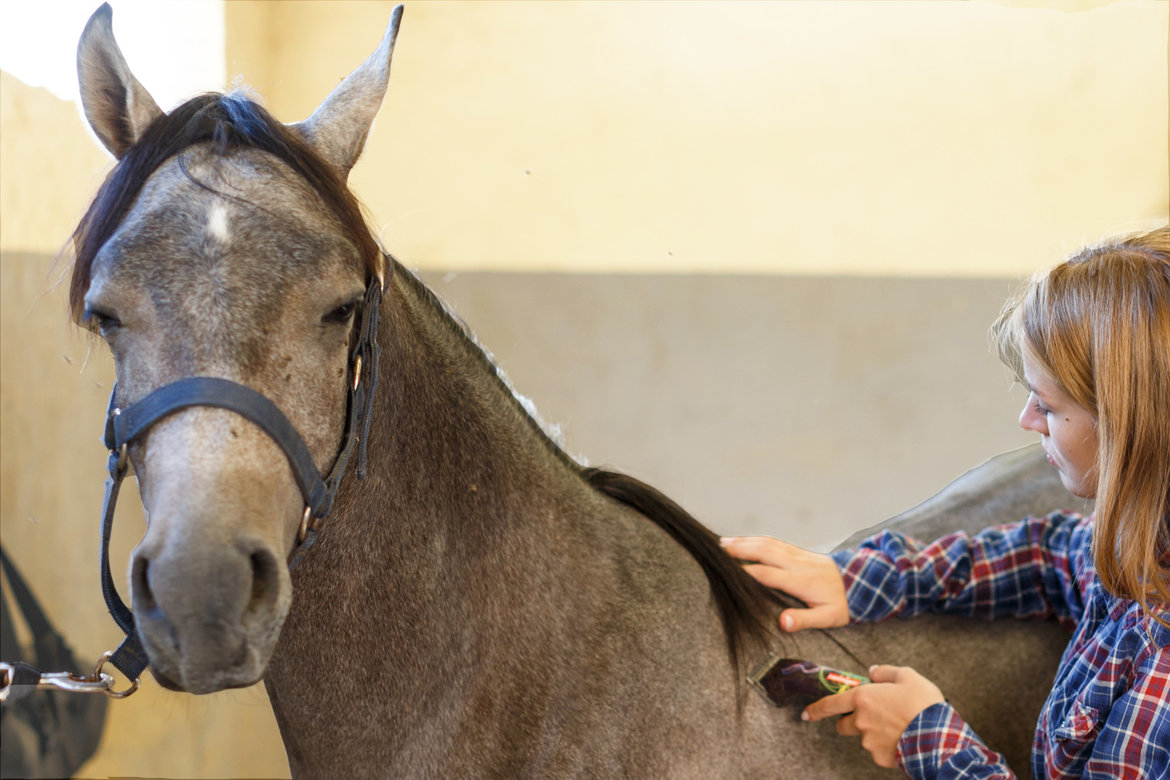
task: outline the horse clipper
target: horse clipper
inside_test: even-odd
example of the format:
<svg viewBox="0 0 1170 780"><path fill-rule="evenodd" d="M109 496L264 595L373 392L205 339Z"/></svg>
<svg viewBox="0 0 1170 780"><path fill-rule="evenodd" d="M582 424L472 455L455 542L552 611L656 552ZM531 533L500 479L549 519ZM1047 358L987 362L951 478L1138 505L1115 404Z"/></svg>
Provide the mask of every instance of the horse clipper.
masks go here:
<svg viewBox="0 0 1170 780"><path fill-rule="evenodd" d="M776 654L772 654L748 675L748 681L770 702L776 706L785 706L799 697L815 700L853 688L870 682L869 677L833 669L797 659L783 658Z"/></svg>

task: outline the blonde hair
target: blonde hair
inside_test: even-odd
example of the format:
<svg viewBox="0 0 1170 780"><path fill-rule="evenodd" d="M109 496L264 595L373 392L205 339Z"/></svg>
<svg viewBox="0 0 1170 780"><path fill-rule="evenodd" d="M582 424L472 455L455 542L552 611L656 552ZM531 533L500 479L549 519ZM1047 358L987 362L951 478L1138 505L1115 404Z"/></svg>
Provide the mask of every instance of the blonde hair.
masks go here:
<svg viewBox="0 0 1170 780"><path fill-rule="evenodd" d="M1022 378L1023 353L1096 418L1098 432L1096 514L1092 554L1100 582L1112 594L1138 601L1149 615L1152 601L1170 607L1170 225L1140 235L1114 240L1084 250L1047 272L1038 274L1006 307L993 328L1001 359ZM1168 620L1154 616L1161 623L1170 626Z"/></svg>

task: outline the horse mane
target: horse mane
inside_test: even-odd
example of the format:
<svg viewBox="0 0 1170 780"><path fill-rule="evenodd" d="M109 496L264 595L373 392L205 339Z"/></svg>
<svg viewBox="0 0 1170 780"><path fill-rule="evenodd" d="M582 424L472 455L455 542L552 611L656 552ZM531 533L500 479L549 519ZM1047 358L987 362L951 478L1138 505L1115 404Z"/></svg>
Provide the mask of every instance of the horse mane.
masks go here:
<svg viewBox="0 0 1170 780"><path fill-rule="evenodd" d="M740 565L724 552L717 536L678 504L655 488L629 475L598 468L583 468L580 472L582 478L597 491L635 509L658 525L696 559L707 577L725 632L729 656L738 679L742 677L745 656L744 639L749 638L762 644L767 641L770 611L768 606L776 601L776 595L745 572Z"/></svg>
<svg viewBox="0 0 1170 780"><path fill-rule="evenodd" d="M428 287L412 273L396 273L393 278L404 279L415 292L441 315L440 319L468 346L470 352L504 389L523 419L527 421L552 454L573 473L598 492L636 510L664 530L697 561L707 578L725 632L730 662L738 680L743 678L745 658L745 639L764 644L770 634L771 614L770 605L776 603L776 594L748 575L738 563L724 552L717 536L678 504L655 488L631 476L610 470L584 466L567 453L545 428L531 407L521 400L504 373L481 345L470 328Z"/></svg>
<svg viewBox="0 0 1170 780"><path fill-rule="evenodd" d="M369 272L376 272L380 263L380 249L366 223L360 205L342 177L317 154L301 136L274 118L259 104L239 94L208 93L195 97L154 121L108 175L73 234L74 261L69 293L70 312L80 324L95 256L126 215L148 178L165 162L194 144L211 143L216 153L223 156L239 149L254 149L269 153L287 165L311 185L337 220L342 230L353 240Z"/></svg>

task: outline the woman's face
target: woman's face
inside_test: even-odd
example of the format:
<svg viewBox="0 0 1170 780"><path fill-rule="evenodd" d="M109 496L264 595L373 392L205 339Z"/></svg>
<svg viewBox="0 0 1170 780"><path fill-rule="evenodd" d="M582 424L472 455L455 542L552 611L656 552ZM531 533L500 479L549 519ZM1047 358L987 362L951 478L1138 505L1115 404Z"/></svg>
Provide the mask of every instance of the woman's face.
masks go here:
<svg viewBox="0 0 1170 780"><path fill-rule="evenodd" d="M1089 411L1072 400L1054 380L1025 354L1023 362L1025 379L1030 393L1019 420L1023 429L1039 433L1050 464L1057 469L1064 487L1076 496L1095 499L1098 479L1097 460L1098 441L1096 419Z"/></svg>

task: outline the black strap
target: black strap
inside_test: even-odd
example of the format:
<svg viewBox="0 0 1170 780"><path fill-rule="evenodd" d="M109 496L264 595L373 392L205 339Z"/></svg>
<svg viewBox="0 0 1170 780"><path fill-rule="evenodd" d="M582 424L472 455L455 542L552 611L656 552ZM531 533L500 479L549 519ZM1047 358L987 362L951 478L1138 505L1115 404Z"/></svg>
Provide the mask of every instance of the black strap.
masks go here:
<svg viewBox="0 0 1170 780"><path fill-rule="evenodd" d="M116 451L110 454L107 465L109 473L105 485L105 497L103 503L100 552L100 577L102 594L113 619L127 636L109 658L111 663L131 680L137 680L148 664L146 653L137 634L133 614L118 593L111 571L109 549L116 504L121 485L128 468L127 460Z"/></svg>
<svg viewBox="0 0 1170 780"><path fill-rule="evenodd" d="M250 387L217 377L190 377L181 379L157 389L126 409L115 413L111 419L113 439L110 449L116 452L123 445L134 441L159 420L177 411L196 406L210 406L234 411L260 427L281 447L287 457L298 485L314 515L318 514L326 498L325 485L309 450L303 439L289 420L272 401Z"/></svg>
<svg viewBox="0 0 1170 780"><path fill-rule="evenodd" d="M357 475L360 480L366 479L367 447L372 405L379 382L379 363L381 352L377 339L377 330L380 317L380 303L383 287L371 284L368 288L363 306L362 317L355 352L363 361L365 377L351 392L351 419L356 416L361 422L361 429L357 436L360 448ZM388 255L384 255L389 272L391 272L396 261ZM339 470L335 467L330 478L340 480ZM348 458L348 446L338 458ZM352 424L347 430L352 430Z"/></svg>
<svg viewBox="0 0 1170 780"><path fill-rule="evenodd" d="M33 640L32 652L36 665L20 659L25 653L18 643L8 609L6 597L3 609L4 625L0 627L3 637L0 645L3 649L2 658L10 660L9 694L5 702L5 707L35 691L41 676L41 668L56 669L70 664L73 659L62 657L69 654L62 636L57 633L21 574L1 546L0 561L16 606Z"/></svg>
<svg viewBox="0 0 1170 780"><path fill-rule="evenodd" d="M35 692L42 676L42 670L37 667L24 662L9 663L10 671L8 695L4 702L4 706L9 706Z"/></svg>

